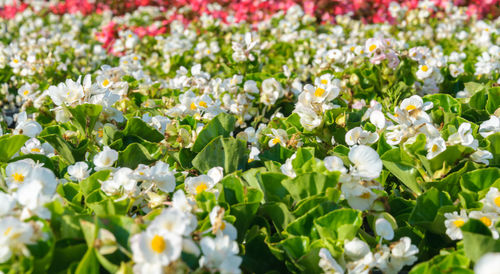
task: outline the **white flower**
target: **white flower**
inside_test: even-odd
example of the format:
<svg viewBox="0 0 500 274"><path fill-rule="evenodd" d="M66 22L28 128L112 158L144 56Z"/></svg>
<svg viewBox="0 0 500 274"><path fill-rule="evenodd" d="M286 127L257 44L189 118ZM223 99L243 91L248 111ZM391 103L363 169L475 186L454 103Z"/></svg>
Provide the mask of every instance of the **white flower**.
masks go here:
<svg viewBox="0 0 500 274"><path fill-rule="evenodd" d="M432 102L426 102L424 103L421 97L417 95L414 95L405 99L401 102L400 109L407 114L409 119L411 120L414 125L425 123L431 123L431 118L425 111L430 109L434 106ZM401 119L406 115L401 115L402 117L397 117Z"/></svg>
<svg viewBox="0 0 500 274"><path fill-rule="evenodd" d="M499 190L495 187L491 187L485 197L481 201L483 204L483 209L484 211L495 212L500 214L500 194Z"/></svg>
<svg viewBox="0 0 500 274"><path fill-rule="evenodd" d="M492 159L493 159L493 154L490 152L486 150L477 150L477 151L471 154L470 157L473 161L478 163L482 163L486 165L489 165L489 160Z"/></svg>
<svg viewBox="0 0 500 274"><path fill-rule="evenodd" d="M445 213L444 216L446 219L444 223L445 223L446 229L446 234L453 240L459 240L463 238L462 232L460 228L468 221L468 217L466 212L463 208L458 215L458 212L449 213Z"/></svg>
<svg viewBox="0 0 500 274"><path fill-rule="evenodd" d="M133 171L130 168L124 167L119 169L113 174L113 178L102 182L101 188L106 194L111 195L119 195L124 194L129 196L134 195L137 190L137 182L132 175Z"/></svg>
<svg viewBox="0 0 500 274"><path fill-rule="evenodd" d="M375 125L378 129L382 129L384 128L386 124L386 120L384 114L379 110L373 110L370 115L369 118L371 123Z"/></svg>
<svg viewBox="0 0 500 274"><path fill-rule="evenodd" d="M347 173L347 170L344 165L342 159L336 156L326 156L323 161L327 170L332 171L339 171L343 174Z"/></svg>
<svg viewBox="0 0 500 274"><path fill-rule="evenodd" d="M195 177L190 177L186 178L185 182L186 190L193 195L197 195L205 191L210 191L215 192L212 190L216 184L221 180L223 176L223 172L221 167L214 167L207 172L207 175L202 175Z"/></svg>
<svg viewBox="0 0 500 274"><path fill-rule="evenodd" d="M479 259L474 267L474 273L477 274L497 274L499 269L500 269L500 253L490 253L492 252L484 254L480 259Z"/></svg>
<svg viewBox="0 0 500 274"><path fill-rule="evenodd" d="M367 254L370 252L370 248L367 243L355 237L353 240L349 241L346 240L344 245L344 249L345 253L349 258L353 260L357 260L362 258Z"/></svg>
<svg viewBox="0 0 500 274"><path fill-rule="evenodd" d="M70 179L73 180L80 181L85 179L89 176L90 170L86 162L77 162L74 164L69 166L67 170L68 174L70 175Z"/></svg>
<svg viewBox="0 0 500 274"><path fill-rule="evenodd" d="M20 160L15 162L9 163L6 168L6 178L7 185L10 189L14 189L23 184L31 171L33 169L34 161L30 159Z"/></svg>
<svg viewBox="0 0 500 274"><path fill-rule="evenodd" d="M353 165L351 169L354 175L366 178L373 179L378 178L382 170L382 162L379 157L376 151L370 147L363 145L352 147L348 155L349 159Z"/></svg>
<svg viewBox="0 0 500 274"><path fill-rule="evenodd" d="M195 216L188 212L185 212L173 207L164 209L160 215L159 214L149 226L161 230L165 230L174 234L188 236L196 228L197 220Z"/></svg>
<svg viewBox="0 0 500 274"><path fill-rule="evenodd" d="M211 229L213 233L217 235L218 233L229 236L230 239L234 241L237 237L237 231L235 227L230 223L224 220L223 219L225 211L224 209L217 205L212 210L209 215L209 218L212 225Z"/></svg>
<svg viewBox="0 0 500 274"><path fill-rule="evenodd" d="M66 105L68 106L83 98L84 96L83 86L81 84L79 78L76 82L68 78L65 83L60 83L56 86L50 86L47 91L47 93L56 106Z"/></svg>
<svg viewBox="0 0 500 274"><path fill-rule="evenodd" d="M384 218L378 218L375 223L375 231L377 235L386 240L392 240L394 237L394 231L390 223Z"/></svg>
<svg viewBox="0 0 500 274"><path fill-rule="evenodd" d="M427 64L423 64L425 65L420 65L417 72L416 73L417 78L421 80L423 80L431 75L434 69L432 66L428 66Z"/></svg>
<svg viewBox="0 0 500 274"><path fill-rule="evenodd" d="M325 248L321 248L319 252L320 261L319 262L319 266L325 273L330 274L342 274L345 272L344 270L337 262L332 256L330 252L326 249Z"/></svg>
<svg viewBox="0 0 500 274"><path fill-rule="evenodd" d="M37 122L33 120L27 118L27 116L26 112L22 112L17 115L17 121L15 129L13 132L15 134L20 134L25 135L32 138L36 137L42 130L42 129L41 125Z"/></svg>
<svg viewBox="0 0 500 274"><path fill-rule="evenodd" d="M269 147L273 147L274 145L279 144L283 146L286 146L286 144L288 141L288 135L286 131L282 129L271 129L272 134L267 134L268 137L272 137L271 138L268 143Z"/></svg>
<svg viewBox="0 0 500 274"><path fill-rule="evenodd" d="M479 134L485 138L492 134L493 134L500 131L500 118L492 115L491 117L490 115L490 119L482 123L479 128Z"/></svg>
<svg viewBox="0 0 500 274"><path fill-rule="evenodd" d="M176 183L174 174L170 168L169 165L161 161L157 161L154 166L149 169L147 174L149 181L153 183L162 191L168 193L173 192L175 189Z"/></svg>
<svg viewBox="0 0 500 274"><path fill-rule="evenodd" d="M203 237L200 242L201 247L203 255L200 259L199 263L201 267L206 267L213 270L217 270L221 273L241 273L239 267L242 261L241 257L237 256L239 249L237 243L229 238L229 236L221 234L218 234L215 238L209 237Z"/></svg>
<svg viewBox="0 0 500 274"><path fill-rule="evenodd" d="M296 154L295 152L292 156L285 161L285 164L281 165L280 169L282 173L292 178L296 177L296 174L294 170L292 165L292 161L296 158Z"/></svg>
<svg viewBox="0 0 500 274"><path fill-rule="evenodd" d="M427 149L427 158L430 159L434 158L436 156L442 152L446 150L446 145L444 140L440 137L436 138L434 138L429 140L426 145Z"/></svg>
<svg viewBox="0 0 500 274"><path fill-rule="evenodd" d="M393 269L397 272L401 270L405 265L411 265L417 261L417 255L419 251L417 247L411 243L411 239L408 237L402 237L399 241L394 244L391 249L391 256L390 263Z"/></svg>
<svg viewBox="0 0 500 274"><path fill-rule="evenodd" d="M7 193L1 192L0 190L0 217L11 214L13 212L12 211L16 205L16 201L15 201L14 197Z"/></svg>
<svg viewBox="0 0 500 274"><path fill-rule="evenodd" d="M103 150L95 155L93 161L96 167L96 170L107 169L111 168L115 162L118 158L118 152L113 149L109 148L108 146L104 146Z"/></svg>
<svg viewBox="0 0 500 274"><path fill-rule="evenodd" d="M367 210L372 207L373 202L379 197L372 190L372 188L364 186L357 181L356 182L356 178L359 180L358 177L353 177L348 175L344 179L349 177L352 181L347 181L342 183L341 189L342 193L347 200L349 206L355 209L363 211Z"/></svg>
<svg viewBox="0 0 500 274"><path fill-rule="evenodd" d="M456 133L453 134L449 136L448 141L451 145L458 144L462 144L462 145L471 147L475 149L477 149L478 145L478 141L473 137L472 132L471 124L469 123L462 123L459 127Z"/></svg>
<svg viewBox="0 0 500 274"><path fill-rule="evenodd" d="M497 230L495 229L495 225L498 219L498 215L496 213L490 212L475 211L471 211L469 215L470 218L473 218L481 221L484 225L488 227L492 233L494 239L498 239L499 238L499 234Z"/></svg>
<svg viewBox="0 0 500 274"><path fill-rule="evenodd" d="M281 85L277 80L273 78L265 79L262 83L262 91L260 97L260 102L265 104L266 105L271 105L275 104L277 100L283 96L283 89Z"/></svg>
<svg viewBox="0 0 500 274"><path fill-rule="evenodd" d="M179 189L173 194L172 201L172 207L180 210L186 212L191 212L191 211L195 205L194 201L188 200L184 192L184 191Z"/></svg>
<svg viewBox="0 0 500 274"><path fill-rule="evenodd" d="M0 263L3 263L9 260L12 256L14 252L23 252L25 256L30 254L25 245L32 243L31 239L33 235L33 230L32 226L13 217L6 217L1 219L0 220Z"/></svg>
<svg viewBox="0 0 500 274"><path fill-rule="evenodd" d="M347 144L347 145L352 146L357 144L366 145L372 144L376 142L377 141L379 137L377 133L371 132L364 130L360 127L355 127L347 132L345 136L345 140Z"/></svg>
<svg viewBox="0 0 500 274"><path fill-rule="evenodd" d="M166 230L155 227L151 227L139 234L132 236L130 240L133 254L133 259L136 264L134 267L134 272L147 274L152 273L163 273L163 267L168 265L180 257L182 249L182 237Z"/></svg>

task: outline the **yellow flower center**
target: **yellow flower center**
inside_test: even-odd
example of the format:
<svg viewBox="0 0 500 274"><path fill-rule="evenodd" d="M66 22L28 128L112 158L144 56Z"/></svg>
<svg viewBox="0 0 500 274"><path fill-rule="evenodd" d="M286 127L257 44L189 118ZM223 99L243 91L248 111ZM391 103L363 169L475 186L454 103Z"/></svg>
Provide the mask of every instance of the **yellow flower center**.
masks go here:
<svg viewBox="0 0 500 274"><path fill-rule="evenodd" d="M136 61L139 59L137 56L134 56L132 59Z"/></svg>
<svg viewBox="0 0 500 274"><path fill-rule="evenodd" d="M102 83L103 86L106 87L109 85L110 81L107 79L105 79Z"/></svg>
<svg viewBox="0 0 500 274"><path fill-rule="evenodd" d="M201 183L197 186L196 186L195 190L196 194L199 194L204 191L208 188L207 184L204 182Z"/></svg>
<svg viewBox="0 0 500 274"><path fill-rule="evenodd" d="M102 138L103 136L103 128L99 128L97 132L99 138Z"/></svg>
<svg viewBox="0 0 500 274"><path fill-rule="evenodd" d="M226 225L224 221L221 222L220 230L223 231L225 229Z"/></svg>
<svg viewBox="0 0 500 274"><path fill-rule="evenodd" d="M479 219L479 220L488 227L491 226L492 222L493 221L489 218L485 216L484 216Z"/></svg>
<svg viewBox="0 0 500 274"><path fill-rule="evenodd" d="M438 146L435 144L434 144L431 149L432 152L436 152L438 150Z"/></svg>
<svg viewBox="0 0 500 274"><path fill-rule="evenodd" d="M194 102L190 104L190 109L192 110L196 110L197 107L196 106Z"/></svg>
<svg viewBox="0 0 500 274"><path fill-rule="evenodd" d="M321 82L321 84L325 85L329 82L325 79L323 79L319 82Z"/></svg>
<svg viewBox="0 0 500 274"><path fill-rule="evenodd" d="M427 72L429 68L428 67L427 65L423 65L421 68L422 71Z"/></svg>
<svg viewBox="0 0 500 274"><path fill-rule="evenodd" d="M351 52L354 52L355 48L353 45L350 49Z"/></svg>
<svg viewBox="0 0 500 274"><path fill-rule="evenodd" d="M128 62L129 61L125 60L124 59L123 64L128 64Z"/></svg>
<svg viewBox="0 0 500 274"><path fill-rule="evenodd" d="M165 240L161 236L157 235L155 235L151 241L151 247L153 250L154 251L158 253L162 253L165 250L166 246Z"/></svg>
<svg viewBox="0 0 500 274"><path fill-rule="evenodd" d="M130 34L129 33L128 38L132 38L133 36L134 35Z"/></svg>
<svg viewBox="0 0 500 274"><path fill-rule="evenodd" d="M370 44L369 51L372 52L378 47L376 45L372 44L371 46Z"/></svg>
<svg viewBox="0 0 500 274"><path fill-rule="evenodd" d="M453 220L453 224L458 228L462 227L465 223L463 219L458 219L454 221Z"/></svg>
<svg viewBox="0 0 500 274"><path fill-rule="evenodd" d="M12 227L8 227L4 232L4 236L6 236L12 231Z"/></svg>
<svg viewBox="0 0 500 274"><path fill-rule="evenodd" d="M13 62L17 64L18 62L19 64L19 60L17 59L13 59Z"/></svg>
<svg viewBox="0 0 500 274"><path fill-rule="evenodd" d="M35 147L36 148L32 148L31 151L34 152L40 152L41 150L40 149Z"/></svg>
<svg viewBox="0 0 500 274"><path fill-rule="evenodd" d="M367 192L363 193L360 197L360 198L365 199L369 199L371 195L369 192Z"/></svg>
<svg viewBox="0 0 500 274"><path fill-rule="evenodd" d="M201 107L207 108L207 103L203 101L200 101L199 104Z"/></svg>
<svg viewBox="0 0 500 274"><path fill-rule="evenodd" d="M274 138L272 141L273 144L275 145L282 142L281 141L279 138Z"/></svg>
<svg viewBox="0 0 500 274"><path fill-rule="evenodd" d="M498 207L500 207L500 196L499 196L495 198L494 201L495 205Z"/></svg>
<svg viewBox="0 0 500 274"><path fill-rule="evenodd" d="M15 172L17 173L15 173L12 175L14 179L14 181L19 182L23 182L25 177L23 176L25 175Z"/></svg>
<svg viewBox="0 0 500 274"><path fill-rule="evenodd" d="M206 51L207 54L210 54L211 52L208 48Z"/></svg>
<svg viewBox="0 0 500 274"><path fill-rule="evenodd" d="M25 96L29 94L29 90L25 90L23 93Z"/></svg>
<svg viewBox="0 0 500 274"><path fill-rule="evenodd" d="M317 88L315 91L314 96L316 97L320 97L325 93L325 89L321 88Z"/></svg>
<svg viewBox="0 0 500 274"><path fill-rule="evenodd" d="M102 162L104 166L108 166L111 162L111 159L109 157L105 157L103 160L103 162Z"/></svg>
<svg viewBox="0 0 500 274"><path fill-rule="evenodd" d="M406 108L407 111L411 111L415 109L417 109L417 107L413 105L408 105Z"/></svg>

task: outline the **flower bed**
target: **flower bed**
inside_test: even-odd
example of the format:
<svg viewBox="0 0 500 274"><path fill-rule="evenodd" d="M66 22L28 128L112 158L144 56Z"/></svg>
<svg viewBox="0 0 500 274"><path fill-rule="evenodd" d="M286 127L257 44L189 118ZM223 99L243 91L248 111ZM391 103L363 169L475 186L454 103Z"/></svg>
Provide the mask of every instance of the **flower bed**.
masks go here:
<svg viewBox="0 0 500 274"><path fill-rule="evenodd" d="M0 122L0 271L48 273L164 273L183 272L212 273L338 273L494 273L500 260L500 46L498 1L424 1L216 1L66 1L62 2L14 1L0 8L0 99L2 110Z"/></svg>

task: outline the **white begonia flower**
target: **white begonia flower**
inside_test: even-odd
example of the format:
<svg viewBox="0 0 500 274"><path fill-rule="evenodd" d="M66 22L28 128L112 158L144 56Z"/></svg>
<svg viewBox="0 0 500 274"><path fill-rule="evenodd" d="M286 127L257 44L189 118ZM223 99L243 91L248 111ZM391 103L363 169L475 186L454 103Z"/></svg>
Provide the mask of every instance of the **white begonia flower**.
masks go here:
<svg viewBox="0 0 500 274"><path fill-rule="evenodd" d="M225 211L224 209L217 205L212 210L209 215L209 218L212 226L211 230L213 234L218 235L216 234L221 234L229 236L230 239L234 241L237 237L237 231L235 227L230 223L224 220L223 219Z"/></svg>
<svg viewBox="0 0 500 274"><path fill-rule="evenodd" d="M148 274L153 273L163 273L163 268L179 258L182 250L182 237L166 230L155 227L149 227L146 231L132 236L130 240L133 254L133 261L135 262L134 273Z"/></svg>
<svg viewBox="0 0 500 274"><path fill-rule="evenodd" d="M21 149L21 152L25 154L39 154L48 155L52 154L53 155L54 150L52 146L51 145L47 143L41 144L41 142L36 138L32 138L27 141Z"/></svg>
<svg viewBox="0 0 500 274"><path fill-rule="evenodd" d="M375 231L377 235L386 240L392 240L394 237L394 231L390 223L384 218L378 218L375 223Z"/></svg>
<svg viewBox="0 0 500 274"><path fill-rule="evenodd" d="M417 69L416 75L419 80L425 80L423 79L430 77L433 72L434 68L431 66L426 65L428 64L423 64L418 67L418 71Z"/></svg>
<svg viewBox="0 0 500 274"><path fill-rule="evenodd" d="M269 79L264 80L261 87L262 91L260 97L260 102L265 104L266 105L271 105L275 104L278 99L282 97L284 93L283 89L281 85L277 80L273 78L269 78Z"/></svg>
<svg viewBox="0 0 500 274"><path fill-rule="evenodd" d="M76 162L75 164L68 166L68 167L67 171L70 176L71 181L72 180L81 181L89 177L90 171L90 170L87 163L85 162Z"/></svg>
<svg viewBox="0 0 500 274"><path fill-rule="evenodd" d="M373 255L373 253L369 252L369 253L365 255L362 259L355 261L350 262L346 265L346 269L347 267L349 273L369 274L372 268L375 267L375 262L376 264L375 258Z"/></svg>
<svg viewBox="0 0 500 274"><path fill-rule="evenodd" d="M462 123L459 127L456 133L453 134L448 137L448 143L452 145L457 144L461 144L464 146L468 146L477 149L478 145L478 141L473 137L472 132L471 124L469 123Z"/></svg>
<svg viewBox="0 0 500 274"><path fill-rule="evenodd" d="M42 130L42 126L37 122L33 120L27 118L27 116L26 112L21 112L15 117L17 117L17 121L16 126L13 132L13 134L21 134L33 138L39 135Z"/></svg>
<svg viewBox="0 0 500 274"><path fill-rule="evenodd" d="M440 137L437 138L429 139L426 145L427 151L427 158L430 159L434 158L436 156L442 152L446 150L446 145L444 139Z"/></svg>
<svg viewBox="0 0 500 274"><path fill-rule="evenodd" d="M26 180L26 182L19 186L18 190L14 195L20 205L22 205L24 208L21 218L26 219L34 215L38 216L45 219L49 219L51 214L49 210L43 206L53 200L58 183L54 174L51 170L43 167L34 167L30 172Z"/></svg>
<svg viewBox="0 0 500 274"><path fill-rule="evenodd" d="M336 156L328 156L323 159L324 163L327 170L332 171L340 171L342 175L347 173L347 169L344 165L343 160Z"/></svg>
<svg viewBox="0 0 500 274"><path fill-rule="evenodd" d="M330 252L325 248L321 248L319 252L319 256L320 258L319 262L319 266L325 273L330 274L344 274L344 270L337 262L332 256Z"/></svg>
<svg viewBox="0 0 500 274"><path fill-rule="evenodd" d="M306 130L311 131L321 125L322 121L322 117L317 114L313 109L309 107L305 107L305 106L299 103L294 111L295 112L300 116L300 122L301 124Z"/></svg>
<svg viewBox="0 0 500 274"><path fill-rule="evenodd" d="M208 269L221 271L219 272L223 273L241 273L239 267L243 259L237 255L239 251L237 243L229 238L229 236L221 234L218 234L215 238L209 237L203 237L200 242L201 247L203 255L200 259L199 263L201 267L207 267Z"/></svg>
<svg viewBox="0 0 500 274"><path fill-rule="evenodd" d="M47 93L52 100L55 105L60 106L64 105L69 106L83 98L84 94L83 87L80 82L80 79L76 82L70 79L67 79L66 82L60 83L56 86L50 86L47 91Z"/></svg>
<svg viewBox="0 0 500 274"><path fill-rule="evenodd" d="M365 242L355 237L353 240L349 241L346 240L344 244L344 249L345 255L347 255L350 259L355 260L361 259L365 256L370 252L370 248L368 244Z"/></svg>
<svg viewBox="0 0 500 274"><path fill-rule="evenodd" d="M417 95L414 95L410 97L403 100L400 105L400 109L408 114L409 119L411 120L414 125L418 125L424 123L431 123L431 118L425 111L430 109L434 106L432 102L426 102L424 103L421 97ZM402 118L401 116L397 118Z"/></svg>
<svg viewBox="0 0 500 274"><path fill-rule="evenodd" d="M3 263L7 261L13 256L15 252L22 252L24 256L29 255L29 251L26 247L26 244L31 244L32 242L33 230L32 226L28 223L23 222L14 217L9 217L11 216L0 219L0 263Z"/></svg>
<svg viewBox="0 0 500 274"><path fill-rule="evenodd" d="M296 178L296 174L294 170L292 165L292 161L296 158L296 154L295 152L292 156L285 161L285 164L281 165L280 169L282 173L292 178Z"/></svg>
<svg viewBox="0 0 500 274"><path fill-rule="evenodd" d="M186 195L185 195L184 191L179 189L173 194L172 201L172 207L182 211L185 212L191 212L193 208L196 204L191 200L187 199Z"/></svg>
<svg viewBox="0 0 500 274"><path fill-rule="evenodd" d="M445 223L446 229L446 234L453 240L459 240L463 238L462 232L460 228L468 221L468 217L466 212L463 208L458 215L458 212L449 213L445 213L444 216L446 219L444 223Z"/></svg>
<svg viewBox="0 0 500 274"><path fill-rule="evenodd" d="M95 167L96 170L109 169L113 166L115 162L118 158L118 153L116 150L112 149L107 146L104 146L102 151L98 153L94 156L93 162L94 162L96 169Z"/></svg>
<svg viewBox="0 0 500 274"><path fill-rule="evenodd" d="M177 235L186 236L193 232L196 227L197 221L196 217L188 212L185 212L173 207L169 207L171 208L164 209L161 214L156 217L150 225L150 227L155 227L159 230L165 230L169 232L173 233Z"/></svg>
<svg viewBox="0 0 500 274"><path fill-rule="evenodd" d="M274 145L279 144L283 146L286 146L286 144L288 141L288 135L286 131L282 129L271 129L272 134L268 134L265 136L271 137L271 138L268 143L269 147L273 147Z"/></svg>
<svg viewBox="0 0 500 274"><path fill-rule="evenodd" d="M370 187L366 187L356 181L350 181L342 183L341 189L342 193L347 200L349 206L355 209L362 211L370 209L373 203L378 197L372 190Z"/></svg>
<svg viewBox="0 0 500 274"><path fill-rule="evenodd" d="M14 189L26 182L26 179L33 168L34 164L35 164L33 160L29 159L25 159L10 163L6 166L6 182L9 189Z"/></svg>
<svg viewBox="0 0 500 274"><path fill-rule="evenodd" d="M483 224L489 228L492 233L492 235L494 239L498 239L499 238L499 234L495 227L495 225L499 217L497 213L492 212L472 211L469 214L469 218L480 220Z"/></svg>
<svg viewBox="0 0 500 274"><path fill-rule="evenodd" d="M356 144L365 145L369 145L374 143L378 141L379 135L375 132L371 132L364 130L360 127L355 127L347 132L345 136L345 141L349 146L358 145Z"/></svg>
<svg viewBox="0 0 500 274"><path fill-rule="evenodd" d="M12 214L12 211L16 205L16 201L15 201L14 197L7 193L1 192L0 190L0 217L2 217L6 215Z"/></svg>
<svg viewBox="0 0 500 274"><path fill-rule="evenodd" d="M351 168L352 175L363 177L363 178L374 179L379 177L382 170L382 162L379 157L378 153L370 147L363 145L352 147L348 155L349 159L353 165Z"/></svg>
<svg viewBox="0 0 500 274"><path fill-rule="evenodd" d="M260 154L260 150L257 147L253 146L250 149L249 157L248 161L249 163L254 161L256 160L260 160L260 159L258 155Z"/></svg>
<svg viewBox="0 0 500 274"><path fill-rule="evenodd" d="M490 187L489 191L488 192L485 197L481 201L483 204L483 210L486 211L495 212L499 214L500 214L500 191L495 187Z"/></svg>
<svg viewBox="0 0 500 274"><path fill-rule="evenodd" d="M373 110L370 115L369 118L371 123L375 125L378 129L382 129L385 128L386 122L386 120L384 114L379 110Z"/></svg>
<svg viewBox="0 0 500 274"><path fill-rule="evenodd" d="M137 182L132 175L133 171L132 169L125 167L121 167L113 174L113 178L102 182L101 188L106 194L111 195L124 195L124 197L129 196L133 196L137 191Z"/></svg>
<svg viewBox="0 0 500 274"><path fill-rule="evenodd" d="M450 74L453 78L457 78L460 75L464 73L464 66L463 64L459 65L454 64L450 64L449 67Z"/></svg>
<svg viewBox="0 0 500 274"><path fill-rule="evenodd" d="M494 253L490 252L485 254L480 258L479 259L474 267L474 273L477 274L497 274L499 269L500 269L500 253Z"/></svg>
<svg viewBox="0 0 500 274"><path fill-rule="evenodd" d="M477 151L471 154L470 156L471 160L478 163L482 163L486 165L489 165L489 160L493 159L493 154L490 152L486 150L477 150Z"/></svg>
<svg viewBox="0 0 500 274"><path fill-rule="evenodd" d="M485 138L492 134L493 134L500 131L500 118L492 115L489 120L482 122L479 128L479 134Z"/></svg>
<svg viewBox="0 0 500 274"><path fill-rule="evenodd" d="M245 82L243 88L244 91L248 93L255 94L259 93L259 88L257 86L256 82L253 80L248 80L246 81Z"/></svg>
<svg viewBox="0 0 500 274"><path fill-rule="evenodd" d="M151 167L147 172L148 181L156 185L160 190L164 192L169 193L174 191L176 186L176 182L174 174L170 168L169 165L161 161L157 161L154 166Z"/></svg>
<svg viewBox="0 0 500 274"><path fill-rule="evenodd" d="M408 237L402 237L399 241L394 244L391 249L391 256L390 263L393 269L397 272L401 270L405 265L413 265L417 260L417 255L419 251L417 247L411 243L411 239Z"/></svg>
<svg viewBox="0 0 500 274"><path fill-rule="evenodd" d="M202 175L195 177L190 177L186 178L185 183L186 190L193 195L197 195L205 191L210 191L214 192L213 188L223 177L222 171L223 172L221 167L214 167L207 172L207 175Z"/></svg>

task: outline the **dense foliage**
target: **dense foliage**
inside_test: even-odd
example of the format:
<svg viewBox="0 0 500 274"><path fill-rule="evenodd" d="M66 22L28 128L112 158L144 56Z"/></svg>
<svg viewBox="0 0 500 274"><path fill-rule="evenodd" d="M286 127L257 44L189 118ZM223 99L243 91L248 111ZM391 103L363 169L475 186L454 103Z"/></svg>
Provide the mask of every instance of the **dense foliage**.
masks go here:
<svg viewBox="0 0 500 274"><path fill-rule="evenodd" d="M2 111L0 127L0 270L6 273L170 273L174 272L249 273L338 273L489 273L498 269L500 246L500 20L493 17L486 0L476 14L469 6L459 7L447 2L387 3L383 23L369 24L359 14L332 13L325 20L320 0L303 6L288 3L286 12L270 7L254 21L226 2L172 8L145 6L120 13L99 5L99 12L91 12L92 6L73 6L34 2L1 10L10 18L0 20L0 95ZM488 19L478 19L481 14L490 14Z"/></svg>

